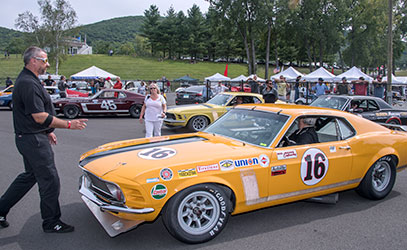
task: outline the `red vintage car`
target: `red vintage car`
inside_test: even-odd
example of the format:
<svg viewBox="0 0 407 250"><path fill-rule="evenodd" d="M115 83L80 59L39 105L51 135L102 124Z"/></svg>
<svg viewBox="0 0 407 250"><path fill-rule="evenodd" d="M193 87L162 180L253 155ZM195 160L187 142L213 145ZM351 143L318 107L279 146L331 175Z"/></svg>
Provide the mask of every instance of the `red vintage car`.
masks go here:
<svg viewBox="0 0 407 250"><path fill-rule="evenodd" d="M249 92L250 94L251 90L250 85L246 83L243 84L243 91L242 91L241 87L241 83L231 83L231 91L233 92Z"/></svg>
<svg viewBox="0 0 407 250"><path fill-rule="evenodd" d="M57 114L64 114L65 117L71 119L83 114L89 115L90 114L129 114L133 117L138 118L140 114L141 109L144 102L145 96L137 93L119 89L104 89L90 97L66 98L58 99L53 102Z"/></svg>

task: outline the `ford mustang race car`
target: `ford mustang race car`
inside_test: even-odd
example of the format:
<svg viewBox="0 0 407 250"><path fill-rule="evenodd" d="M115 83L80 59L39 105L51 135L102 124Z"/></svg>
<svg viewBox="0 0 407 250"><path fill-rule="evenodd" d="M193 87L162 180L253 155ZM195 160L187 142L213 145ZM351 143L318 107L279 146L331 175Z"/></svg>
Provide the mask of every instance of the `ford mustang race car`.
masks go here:
<svg viewBox="0 0 407 250"><path fill-rule="evenodd" d="M137 93L119 89L104 89L90 97L65 98L54 100L53 103L57 114L63 113L65 117L72 119L81 114L122 114L129 113L133 117L137 118L139 117L145 96L138 94Z"/></svg>
<svg viewBox="0 0 407 250"><path fill-rule="evenodd" d="M160 214L169 233L183 242L198 243L210 240L217 236L227 224L229 216L267 207L330 194L354 188L361 196L374 200L382 199L390 193L395 182L396 172L407 168L407 132L393 130L355 115L337 110L295 105L246 104L232 109L202 132L120 141L103 145L82 155L79 164L84 173L80 181L80 191L83 200L110 236L114 236L134 228L144 221L154 221ZM318 142L305 145L287 144L287 139L294 131L300 118L314 118ZM398 129L404 128L393 124Z"/></svg>
<svg viewBox="0 0 407 250"><path fill-rule="evenodd" d="M357 114L367 119L377 122L382 123L386 123L402 125L407 125L407 110L393 108L393 107L380 98L369 96L357 96L335 95L323 95L314 100L310 105L312 106L321 107L332 108L350 112Z"/></svg>
<svg viewBox="0 0 407 250"><path fill-rule="evenodd" d="M263 103L264 101L261 95L252 93L236 92L221 92L205 103L201 104L196 104L167 109L166 118L163 123L168 127L186 127L194 132L202 130L232 107L237 104L237 99L242 98L243 103Z"/></svg>
<svg viewBox="0 0 407 250"><path fill-rule="evenodd" d="M14 85L10 85L10 86L0 91L0 96L12 94L13 88L14 90Z"/></svg>
<svg viewBox="0 0 407 250"><path fill-rule="evenodd" d="M13 107L12 100L12 94L8 94L10 95L4 95L0 96L0 107L8 107L11 111Z"/></svg>

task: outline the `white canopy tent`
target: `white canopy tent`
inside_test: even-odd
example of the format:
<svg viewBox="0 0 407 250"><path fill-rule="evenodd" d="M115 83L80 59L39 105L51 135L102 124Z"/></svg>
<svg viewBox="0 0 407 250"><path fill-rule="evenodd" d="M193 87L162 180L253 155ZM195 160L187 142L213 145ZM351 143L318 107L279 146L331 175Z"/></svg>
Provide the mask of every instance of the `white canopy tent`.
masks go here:
<svg viewBox="0 0 407 250"><path fill-rule="evenodd" d="M220 74L221 73L217 73L213 75L205 78L205 81L215 82L220 81L228 81L232 80L230 78Z"/></svg>
<svg viewBox="0 0 407 250"><path fill-rule="evenodd" d="M241 75L237 77L230 80L232 82L238 82L245 81L243 82L247 81L248 77L244 76L245 75Z"/></svg>
<svg viewBox="0 0 407 250"><path fill-rule="evenodd" d="M303 77L304 75L291 66L290 67L283 71L277 74L270 77L270 79L277 79L282 75L288 80L286 81L290 81L294 80L299 76Z"/></svg>
<svg viewBox="0 0 407 250"><path fill-rule="evenodd" d="M397 79L401 81L402 83L407 84L407 77L399 77L401 76L397 77Z"/></svg>
<svg viewBox="0 0 407 250"><path fill-rule="evenodd" d="M254 77L255 75L257 77L257 81L260 82L265 82L266 80L257 76L256 74L253 74L249 76L248 75L247 79L251 78L252 80Z"/></svg>
<svg viewBox="0 0 407 250"><path fill-rule="evenodd" d="M112 79L116 79L117 77L117 76L101 69L95 66L91 66L90 68L84 70L77 73L73 75L71 75L71 79L74 80L78 80L95 79L99 77L105 78L109 77Z"/></svg>
<svg viewBox="0 0 407 250"><path fill-rule="evenodd" d="M343 77L347 77L346 78L348 81L359 80L360 77L362 77L366 80L370 82L372 82L373 78L364 73L359 69L355 66L352 67L352 68L345 72L339 75L334 78L334 81L339 82L341 81Z"/></svg>
<svg viewBox="0 0 407 250"><path fill-rule="evenodd" d="M403 79L398 79L400 78L396 77L392 74L392 84L406 84L405 80L404 82ZM384 78L383 76L383 81L386 81L387 83L387 76L385 76Z"/></svg>
<svg viewBox="0 0 407 250"><path fill-rule="evenodd" d="M323 82L333 82L334 80L335 75L326 70L325 68L321 67L320 68L308 74L301 78L309 82L317 82L319 78L321 78L325 81Z"/></svg>

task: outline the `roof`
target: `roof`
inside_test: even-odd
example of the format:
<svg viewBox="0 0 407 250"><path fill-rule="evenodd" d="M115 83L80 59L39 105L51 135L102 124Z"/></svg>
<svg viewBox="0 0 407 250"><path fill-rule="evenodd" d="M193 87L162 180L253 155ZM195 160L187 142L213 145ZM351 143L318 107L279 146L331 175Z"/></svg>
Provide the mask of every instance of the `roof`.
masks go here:
<svg viewBox="0 0 407 250"><path fill-rule="evenodd" d="M189 82L198 82L199 80L200 79L196 79L191 77L187 75L185 75L181 77L173 80L174 81Z"/></svg>

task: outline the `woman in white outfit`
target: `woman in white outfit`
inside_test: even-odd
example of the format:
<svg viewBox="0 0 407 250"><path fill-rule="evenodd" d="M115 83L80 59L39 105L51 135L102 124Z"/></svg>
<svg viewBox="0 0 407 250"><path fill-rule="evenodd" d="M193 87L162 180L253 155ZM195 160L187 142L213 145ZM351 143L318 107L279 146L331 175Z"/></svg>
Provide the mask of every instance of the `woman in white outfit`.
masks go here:
<svg viewBox="0 0 407 250"><path fill-rule="evenodd" d="M165 98L161 95L157 84L152 83L149 87L150 93L146 96L140 115L139 119L141 124L143 121L143 116L144 116L146 132L146 137L161 136L161 129L163 121L167 107Z"/></svg>

